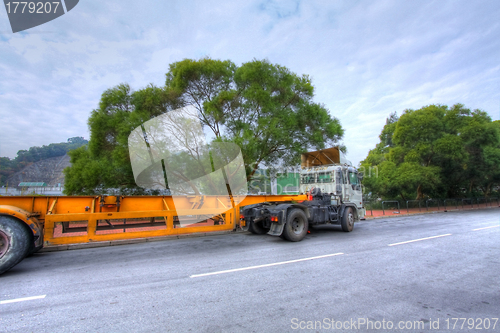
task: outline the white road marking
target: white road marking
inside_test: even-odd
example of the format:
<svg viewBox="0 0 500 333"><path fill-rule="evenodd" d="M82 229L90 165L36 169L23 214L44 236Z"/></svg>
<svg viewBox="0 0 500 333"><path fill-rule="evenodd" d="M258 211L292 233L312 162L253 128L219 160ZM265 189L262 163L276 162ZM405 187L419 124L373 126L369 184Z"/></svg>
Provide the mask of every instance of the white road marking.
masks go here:
<svg viewBox="0 0 500 333"><path fill-rule="evenodd" d="M323 258L336 256L344 254L345 253L336 253L334 254L330 254L312 257L299 259L280 262L273 263L247 267L227 270L212 272L211 273L197 274L191 275L190 278L200 277L221 274L235 272L247 270L260 268L280 265L293 263L311 260Z"/></svg>
<svg viewBox="0 0 500 333"><path fill-rule="evenodd" d="M445 235L441 235L429 237L418 239L402 242L395 243L391 244L388 244L388 246L392 246L404 244L420 241L425 240L436 238L448 236L453 235L451 234L443 234Z"/></svg>
<svg viewBox="0 0 500 333"><path fill-rule="evenodd" d="M14 299L1 301L0 300L0 304L5 304L19 302L25 301L38 299L42 299L46 297L46 295L42 295L40 296L36 296L21 298Z"/></svg>
<svg viewBox="0 0 500 333"><path fill-rule="evenodd" d="M496 225L494 226L485 227L474 229L472 230L474 231L488 229L493 228L500 227L500 225Z"/></svg>

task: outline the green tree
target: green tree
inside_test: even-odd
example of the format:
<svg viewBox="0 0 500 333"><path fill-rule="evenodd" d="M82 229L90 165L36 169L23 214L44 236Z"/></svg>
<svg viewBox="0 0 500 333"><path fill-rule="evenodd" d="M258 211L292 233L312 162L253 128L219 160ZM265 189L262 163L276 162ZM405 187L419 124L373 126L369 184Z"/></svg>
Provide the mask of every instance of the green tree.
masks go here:
<svg viewBox="0 0 500 333"><path fill-rule="evenodd" d="M15 168L14 161L11 160L7 157L0 157L0 184L3 185L5 184L8 177L15 172Z"/></svg>
<svg viewBox="0 0 500 333"><path fill-rule="evenodd" d="M308 75L299 76L283 66L271 64L267 61L254 60L238 67L229 61L203 59L198 61L186 60L172 64L167 75L167 88L176 92L184 105L192 104L197 107L202 123L211 130L217 141L234 142L241 148L247 171L247 176L249 180L262 163L269 166L298 164L300 160L300 154L308 150L321 149L336 144L343 134L343 130L338 120L330 115L325 107L312 101L314 89Z"/></svg>
<svg viewBox="0 0 500 333"><path fill-rule="evenodd" d="M72 165L64 170L65 174L65 194L93 194L103 191L107 188L134 188L133 194L142 192L135 184L128 154L128 136L133 129L149 118L144 116L143 110L137 108L134 104L141 105L148 104L143 97L148 91L151 99L155 96L147 88L142 92L132 93L128 84L121 84L113 88L106 90L102 95L98 110L93 110L88 120L88 124L90 131L90 138L88 146L80 148L69 153Z"/></svg>
<svg viewBox="0 0 500 333"><path fill-rule="evenodd" d="M456 104L452 108L442 105L432 105L416 110L406 110L398 119L394 114L388 119L380 137L380 143L371 151L361 165L366 169L377 167L379 177L367 177L364 182L367 189L382 197L391 198L399 197L405 200L412 197L419 199L426 197L456 197L475 194L490 195L493 188L499 184L498 168L496 164L500 157L500 135L499 126L484 111L467 109L462 104Z"/></svg>
<svg viewBox="0 0 500 333"><path fill-rule="evenodd" d="M118 188L136 190L127 149L127 139L132 130L148 120L183 106L194 105L198 112L200 121L208 133L209 142L234 142L241 148L248 180L262 164L268 167L297 164L301 153L313 149L321 149L336 144L343 134L343 130L338 120L330 115L325 106L312 102L314 90L308 75L299 76L285 67L264 61L254 60L237 67L233 62L206 58L199 60L185 60L171 64L164 87L149 86L133 93L125 83L103 93L98 109L93 111L88 122L91 134L88 150L72 153L73 166L66 171L66 194L90 193L93 188ZM84 165L92 163L92 170L101 170L83 181Z"/></svg>

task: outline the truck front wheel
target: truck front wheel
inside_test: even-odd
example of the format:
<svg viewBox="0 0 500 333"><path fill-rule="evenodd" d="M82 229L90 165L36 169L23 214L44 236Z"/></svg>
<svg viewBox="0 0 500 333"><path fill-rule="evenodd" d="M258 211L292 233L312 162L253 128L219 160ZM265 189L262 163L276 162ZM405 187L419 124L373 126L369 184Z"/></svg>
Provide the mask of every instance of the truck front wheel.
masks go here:
<svg viewBox="0 0 500 333"><path fill-rule="evenodd" d="M352 207L347 207L344 211L344 213L341 220L341 226L343 231L346 232L350 232L353 230L354 222L354 215Z"/></svg>
<svg viewBox="0 0 500 333"><path fill-rule="evenodd" d="M27 256L30 246L31 238L27 229L17 220L8 216L0 216L0 274L2 274L17 264Z"/></svg>
<svg viewBox="0 0 500 333"><path fill-rule="evenodd" d="M290 241L296 242L302 240L306 236L308 229L308 220L303 210L299 209L300 208L296 208L289 211L287 218L287 222L284 228L283 233L284 238Z"/></svg>

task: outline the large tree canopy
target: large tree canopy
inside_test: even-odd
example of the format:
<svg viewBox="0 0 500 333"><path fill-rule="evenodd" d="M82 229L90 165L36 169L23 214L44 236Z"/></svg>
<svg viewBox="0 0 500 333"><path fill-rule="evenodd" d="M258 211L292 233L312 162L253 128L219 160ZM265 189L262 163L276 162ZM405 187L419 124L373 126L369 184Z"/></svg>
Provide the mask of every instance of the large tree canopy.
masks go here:
<svg viewBox="0 0 500 333"><path fill-rule="evenodd" d="M91 134L88 148L82 148L71 154L73 166L66 170L66 194L90 194L101 188L121 188L141 192L136 188L128 154L127 139L132 130L148 120L183 106L194 105L198 112L199 118L207 133L208 141L236 143L241 149L248 179L252 177L259 167L287 166L300 163L300 153L310 150L322 149L337 144L344 132L338 120L330 115L325 106L313 102L314 89L307 75L299 76L285 67L258 60L253 61L237 66L230 61L223 61L206 58L199 60L185 60L171 64L164 87L150 86L134 92L124 83L103 93L99 107L91 113L88 123Z"/></svg>
<svg viewBox="0 0 500 333"><path fill-rule="evenodd" d="M312 102L313 87L308 76L299 76L284 67L267 62L255 60L236 67L232 62L205 59L198 61L186 60L173 64L167 76L167 87L177 92L183 105L192 104L197 107L202 123L210 129L217 140L235 142L242 150L249 177L254 173L262 162L269 166L281 162L287 165L299 162L300 154L309 149L319 149L336 144L343 134L339 121L331 117L325 107Z"/></svg>
<svg viewBox="0 0 500 333"><path fill-rule="evenodd" d="M388 118L380 136L380 143L372 150L361 164L368 174L364 182L368 190L384 198L420 199L427 197L457 197L478 194L489 196L494 187L500 185L500 170L498 166L500 161L500 127L498 122L492 122L490 117L485 112L478 110L471 111L459 103L450 108L442 105L430 105L417 110L405 110L399 119L395 113Z"/></svg>

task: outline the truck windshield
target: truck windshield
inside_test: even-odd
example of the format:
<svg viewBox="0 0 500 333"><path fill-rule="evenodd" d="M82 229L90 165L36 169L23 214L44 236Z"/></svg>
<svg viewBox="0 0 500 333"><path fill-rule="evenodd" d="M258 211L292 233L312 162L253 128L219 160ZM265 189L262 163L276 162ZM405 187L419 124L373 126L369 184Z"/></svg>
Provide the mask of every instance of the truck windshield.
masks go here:
<svg viewBox="0 0 500 333"><path fill-rule="evenodd" d="M350 184L355 185L359 184L358 183L358 178L357 173L353 172L349 172L349 180Z"/></svg>
<svg viewBox="0 0 500 333"><path fill-rule="evenodd" d="M301 180L302 184L308 184L315 183L315 175L313 174L309 174L311 175L302 175L302 176Z"/></svg>
<svg viewBox="0 0 500 333"><path fill-rule="evenodd" d="M323 172L318 174L318 182L321 183L328 183L332 181L331 177L331 173L330 173Z"/></svg>

